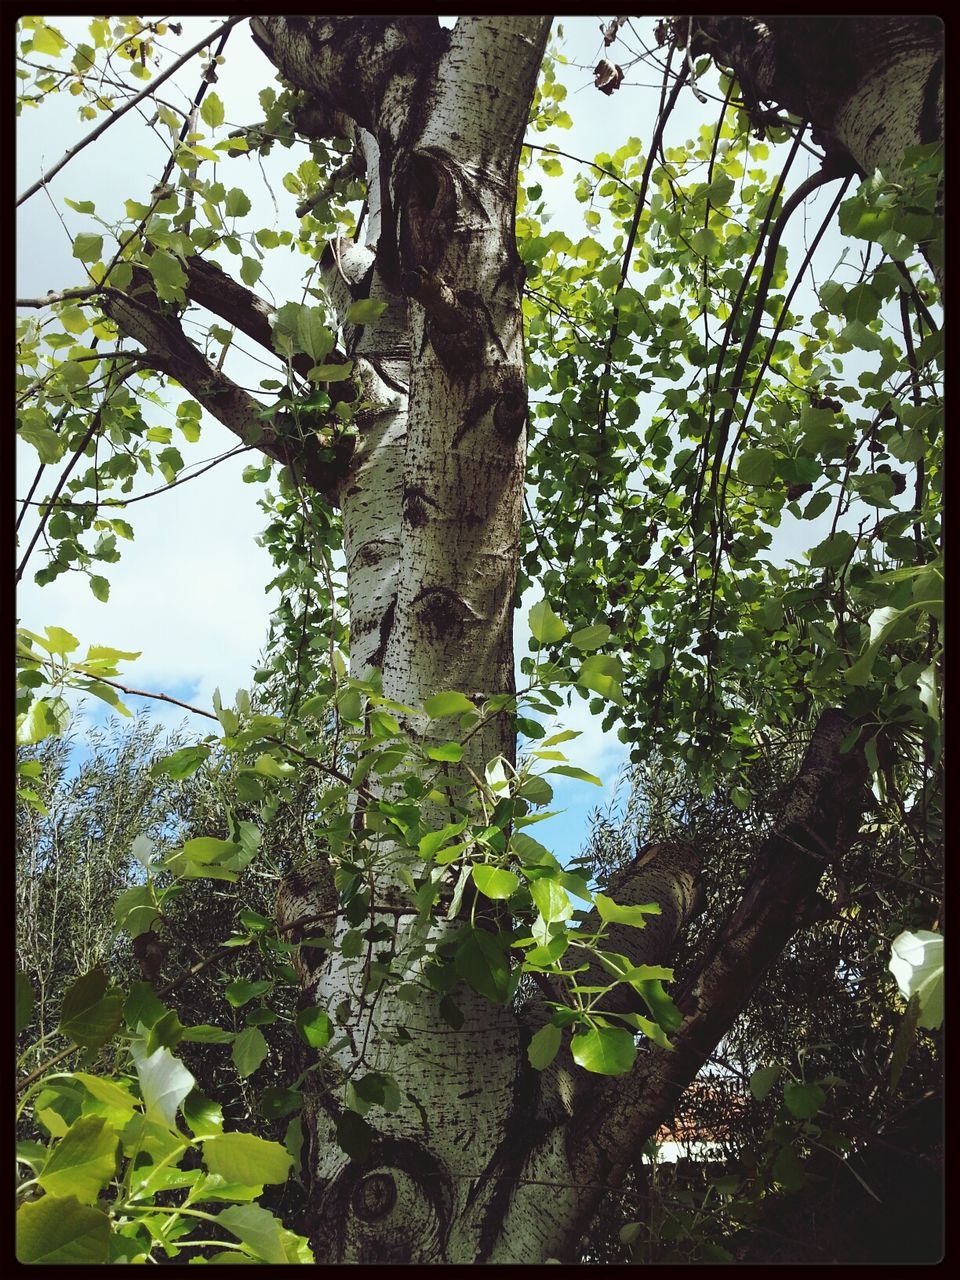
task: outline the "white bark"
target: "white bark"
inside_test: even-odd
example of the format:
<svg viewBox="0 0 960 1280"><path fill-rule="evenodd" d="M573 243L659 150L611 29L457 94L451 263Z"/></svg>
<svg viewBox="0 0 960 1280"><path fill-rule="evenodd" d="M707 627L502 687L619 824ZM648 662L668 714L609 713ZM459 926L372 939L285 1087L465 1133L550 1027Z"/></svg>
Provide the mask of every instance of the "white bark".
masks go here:
<svg viewBox="0 0 960 1280"><path fill-rule="evenodd" d="M512 615L522 494L526 407L519 271L513 228L516 163L548 25L543 18L462 19L450 38L438 37L435 58L402 70L399 29L388 22L366 55L357 30L350 75L341 63L342 40L325 67L315 53L320 32L339 20L312 19L309 37L281 19L256 19L255 28L288 78L321 90L328 108L350 112L353 98L336 94L337 77L363 82L379 109L356 118L367 170L369 215L366 250L338 251L328 278L343 274L354 291L375 263L368 296L389 303L382 317L364 328L354 351L364 399L374 404L360 419L360 445L336 495L343 513L351 616L351 663L358 675L370 664L381 668L385 695L415 707L441 690L459 690L477 699L513 690ZM458 985L455 998L465 1020L456 1033L439 1015L439 995L425 986L416 1005L398 1001L392 989L364 990L364 957L302 972L306 1000L331 1010L346 1001L348 1042L333 1056L340 1071L388 1070L407 1092L397 1113L370 1115L378 1136L366 1162L348 1161L333 1138L343 1099L335 1077L314 1090L308 1103L315 1199L309 1229L319 1259L350 1261L475 1261L492 1246L501 1208L491 1170L514 1137L533 1082L516 1013ZM277 913L286 921L311 913L328 892L321 872L287 888ZM475 766L498 754L513 758L513 734L500 716L469 742ZM404 902L384 843L375 884L376 901L399 908ZM413 918L384 913L376 918L397 922L401 948ZM431 926L434 943L449 925Z"/></svg>

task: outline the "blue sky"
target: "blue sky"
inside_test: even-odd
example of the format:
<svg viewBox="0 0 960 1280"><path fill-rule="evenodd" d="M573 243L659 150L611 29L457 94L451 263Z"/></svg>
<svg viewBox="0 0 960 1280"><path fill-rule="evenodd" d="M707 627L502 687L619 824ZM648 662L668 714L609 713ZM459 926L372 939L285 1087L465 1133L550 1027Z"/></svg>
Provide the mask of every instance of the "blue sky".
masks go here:
<svg viewBox="0 0 960 1280"><path fill-rule="evenodd" d="M50 623L68 628L85 645L102 644L143 653L125 668L124 682L209 708L215 686L228 702L237 688L248 687L277 596L264 590L275 569L255 540L267 519L257 506L262 486L242 484L240 473L251 459L241 456L123 513L135 527L136 541L123 544L123 560L109 567L112 594L107 605L94 599L84 578L68 575L39 591L28 574L19 594L18 613L24 625L39 632ZM35 296L84 281L67 234L90 228L63 200L95 200L98 214L108 221L120 215L125 198L144 200L162 170L166 153L134 110L22 207L17 240L18 296ZM532 138L589 159L601 150L613 151L630 135L649 140L659 101L659 75L645 63L632 69L618 92L606 97L593 87L592 68L602 53L599 18L563 18L563 50L572 65L558 72L569 92L563 105L573 119L572 129ZM537 836L565 858L576 853L585 835L589 810L609 799L626 750L576 694L561 726L582 730L583 737L569 744L570 761L602 777L603 788L556 779L554 806L567 812L539 826ZM56 96L22 117L18 126L17 189L23 190L92 127L76 118L77 99ZM255 205L249 226L292 227L297 198L282 187L282 174L308 155L305 148L275 149L261 166L251 156L225 162L218 175L226 185L241 185ZM231 33L216 87L232 127L258 120L261 111L251 90L272 83L272 69L241 22ZM300 296L303 258L270 253L258 290L280 302ZM582 207L572 196L574 164L564 163L571 181L543 183L556 208L551 223L576 238L586 233ZM701 104L685 91L668 131L667 146L693 137L701 122L715 119L716 103ZM189 469L233 446L235 438L206 416L200 441L193 446L177 441ZM812 234L835 192L829 187L792 224L786 238L793 262L801 254L808 221ZM194 93L200 69L196 59L162 88L163 96L184 104ZM185 51L220 20L186 18L175 49ZM808 524L801 543L786 529L775 544L778 559L796 555L818 537ZM815 263L817 278L827 278L841 251L836 237L827 236ZM18 457L17 494L23 496L36 466L36 455L26 447ZM150 701L150 715L170 725L181 724L185 711ZM82 39L85 19L51 19L68 39ZM526 613L534 592L518 614L517 657L527 652ZM173 410L149 409L148 420L168 426ZM651 45L653 19L637 19L634 24ZM248 386L269 373L261 366L249 366ZM193 716L199 735L211 724ZM226 371L243 379L242 362ZM795 182L806 176L805 164L796 166ZM778 161L771 148L770 173Z"/></svg>

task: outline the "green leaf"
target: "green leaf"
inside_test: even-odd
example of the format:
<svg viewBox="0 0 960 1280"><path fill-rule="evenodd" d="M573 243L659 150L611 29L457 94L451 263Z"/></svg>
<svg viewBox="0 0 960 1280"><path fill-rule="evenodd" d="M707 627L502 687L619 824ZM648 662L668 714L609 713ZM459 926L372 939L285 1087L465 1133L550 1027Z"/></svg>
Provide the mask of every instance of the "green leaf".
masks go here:
<svg viewBox="0 0 960 1280"><path fill-rule="evenodd" d="M559 864L554 856L544 845L523 832L516 831L511 835L510 848L521 860L525 865L547 865L558 870Z"/></svg>
<svg viewBox="0 0 960 1280"><path fill-rule="evenodd" d="M58 57L66 47L67 43L61 33L56 29L42 22L34 31L31 42L31 48L33 52L53 57Z"/></svg>
<svg viewBox="0 0 960 1280"><path fill-rule="evenodd" d="M167 1129L176 1130L176 1110L195 1086L196 1081L181 1061L173 1056L166 1047L161 1047L147 1055L145 1041L135 1041L130 1045L139 1080L147 1118L163 1124Z"/></svg>
<svg viewBox="0 0 960 1280"><path fill-rule="evenodd" d="M635 982L634 986L644 1000L657 1023L668 1033L678 1030L683 1022L683 1016L672 999L664 990L661 981L657 980Z"/></svg>
<svg viewBox="0 0 960 1280"><path fill-rule="evenodd" d="M421 838L418 843L420 856L425 860L430 860L440 850L447 840L463 832L467 820L465 819L459 823L447 825L435 832L430 832Z"/></svg>
<svg viewBox="0 0 960 1280"><path fill-rule="evenodd" d="M204 98L200 111L201 118L205 124L211 128L216 128L224 123L225 115L223 102L214 91L208 90Z"/></svg>
<svg viewBox="0 0 960 1280"><path fill-rule="evenodd" d="M236 1039L236 1034L211 1024L198 1024L183 1028L182 1039L189 1042L221 1044L231 1043Z"/></svg>
<svg viewBox="0 0 960 1280"><path fill-rule="evenodd" d="M448 994L443 996L439 1002L438 1010L443 1020L456 1031L460 1030L464 1021L464 1016L461 1010Z"/></svg>
<svg viewBox="0 0 960 1280"><path fill-rule="evenodd" d="M124 1123L136 1111L137 1101L128 1090L111 1080L80 1071L76 1071L71 1074L73 1079L80 1082L90 1095L106 1105L110 1111L122 1118Z"/></svg>
<svg viewBox="0 0 960 1280"><path fill-rule="evenodd" d="M389 1112L396 1112L401 1104L401 1097L398 1085L391 1074L383 1072L368 1072L353 1085L359 1098L368 1103L379 1105Z"/></svg>
<svg viewBox="0 0 960 1280"><path fill-rule="evenodd" d="M570 644L582 651L594 650L609 642L611 634L611 628L605 624L599 624L578 630L570 636Z"/></svg>
<svg viewBox="0 0 960 1280"><path fill-rule="evenodd" d="M888 967L896 980L900 993L908 1000L917 995L920 1003L919 1027L932 1030L939 1028L943 1022L944 1010L944 935L928 930L902 931L891 944L891 956Z"/></svg>
<svg viewBox="0 0 960 1280"><path fill-rule="evenodd" d="M263 1035L257 1027L247 1027L235 1039L232 1050L232 1059L239 1074L244 1077L252 1075L266 1058L268 1053L268 1048Z"/></svg>
<svg viewBox="0 0 960 1280"><path fill-rule="evenodd" d="M140 982L133 985L123 1007L123 1018L128 1028L135 1033L141 1024L148 1029L167 1013L167 1009L157 997L150 983Z"/></svg>
<svg viewBox="0 0 960 1280"><path fill-rule="evenodd" d="M308 376L312 382L335 383L347 380L353 373L353 361L347 361L342 363L326 363L314 366L308 372Z"/></svg>
<svg viewBox="0 0 960 1280"><path fill-rule="evenodd" d="M38 1179L39 1184L49 1195L63 1197L74 1196L84 1204L96 1204L100 1190L110 1182L116 1170L117 1133L102 1116L80 1116L70 1127L53 1149Z"/></svg>
<svg viewBox="0 0 960 1280"><path fill-rule="evenodd" d="M70 633L62 628L55 626L47 626L45 630L46 634L44 638L38 637L39 643L49 652L54 655L63 656L73 651L79 647L79 641Z"/></svg>
<svg viewBox="0 0 960 1280"><path fill-rule="evenodd" d="M932 601L920 601L902 610L887 607L872 611L868 621L870 638L867 646L859 658L843 675L850 684L863 685L867 683L880 650L887 641L905 632L908 626L910 615L921 608L928 608Z"/></svg>
<svg viewBox="0 0 960 1280"><path fill-rule="evenodd" d="M177 257L165 250L156 250L147 261L147 265L157 287L157 292L162 300L182 300L187 283L187 277Z"/></svg>
<svg viewBox="0 0 960 1280"><path fill-rule="evenodd" d="M217 1215L217 1222L243 1243L255 1256L265 1262L280 1265L289 1263L308 1264L315 1262L307 1240L283 1228L280 1222L268 1211L257 1205L230 1206Z"/></svg>
<svg viewBox="0 0 960 1280"><path fill-rule="evenodd" d="M919 995L915 994L908 1001L907 1007L896 1033L890 1057L890 1086L891 1092L897 1088L907 1061L911 1047L915 1039L920 1011Z"/></svg>
<svg viewBox="0 0 960 1280"><path fill-rule="evenodd" d="M108 580L102 576L91 574L89 581L91 590L96 599L105 603L109 601L110 586Z"/></svg>
<svg viewBox="0 0 960 1280"><path fill-rule="evenodd" d="M735 786L730 789L730 798L735 807L743 811L748 810L752 801L752 796L750 792L744 788Z"/></svg>
<svg viewBox="0 0 960 1280"><path fill-rule="evenodd" d="M839 530L810 550L808 554L809 562L812 567L836 567L846 562L852 554L856 545L856 539L848 531Z"/></svg>
<svg viewBox="0 0 960 1280"><path fill-rule="evenodd" d="M825 1091L817 1084L789 1081L785 1084L783 1093L785 1105L792 1115L801 1120L809 1120L820 1110L826 1099Z"/></svg>
<svg viewBox="0 0 960 1280"><path fill-rule="evenodd" d="M55 464L62 457L64 450L64 440L52 428L42 423L33 422L25 419L19 422L17 428L17 435L36 449L41 462L47 465Z"/></svg>
<svg viewBox="0 0 960 1280"><path fill-rule="evenodd" d="M229 984L224 991L226 1000L235 1008L241 1007L252 999L268 992L273 986L272 980L247 981L241 979Z"/></svg>
<svg viewBox="0 0 960 1280"><path fill-rule="evenodd" d="M788 1145L781 1148L773 1164L772 1172L774 1180L787 1192L796 1192L804 1186L805 1178L797 1154L793 1146Z"/></svg>
<svg viewBox="0 0 960 1280"><path fill-rule="evenodd" d="M266 1120L278 1120L301 1110L304 1102L303 1095L299 1090L271 1087L264 1090L260 1099L260 1111Z"/></svg>
<svg viewBox="0 0 960 1280"><path fill-rule="evenodd" d="M254 768L260 775L282 779L291 777L296 774L296 769L292 764L276 760L272 755L262 754L255 761Z"/></svg>
<svg viewBox="0 0 960 1280"><path fill-rule="evenodd" d="M474 704L462 692L442 692L427 699L424 704L424 710L430 719L437 719L452 715L476 711Z"/></svg>
<svg viewBox="0 0 960 1280"><path fill-rule="evenodd" d="M737 476L745 484L753 486L763 486L769 483L774 474L777 462L777 456L773 451L763 448L750 448L743 451L739 456L737 466Z"/></svg>
<svg viewBox="0 0 960 1280"><path fill-rule="evenodd" d="M216 1137L222 1133L223 1125L222 1109L219 1103L206 1097L198 1088L194 1088L183 1101L182 1108L184 1119L196 1139L208 1139Z"/></svg>
<svg viewBox="0 0 960 1280"><path fill-rule="evenodd" d="M346 321L358 325L366 325L377 319L386 309L388 303L375 301L368 298L353 302L347 309L345 316Z"/></svg>
<svg viewBox="0 0 960 1280"><path fill-rule="evenodd" d="M531 895L546 924L567 919L574 913L566 890L553 879L542 877L533 881L530 886Z"/></svg>
<svg viewBox="0 0 960 1280"><path fill-rule="evenodd" d="M430 759L443 762L459 762L463 755L463 748L459 743L451 741L437 746L427 748L427 754Z"/></svg>
<svg viewBox="0 0 960 1280"><path fill-rule="evenodd" d="M73 256L83 262L97 262L101 257L103 245L103 236L90 233L81 233L76 236L73 242L72 251Z"/></svg>
<svg viewBox="0 0 960 1280"><path fill-rule="evenodd" d="M294 320L294 336L300 350L309 356L318 364L334 348L335 336L327 324L325 311L321 308L314 308L303 306L296 309ZM286 307L281 309L280 315L285 315Z"/></svg>
<svg viewBox="0 0 960 1280"><path fill-rule="evenodd" d="M152 887L147 885L133 887L121 894L114 905L113 915L117 928L127 932L132 939L151 930L160 912Z"/></svg>
<svg viewBox="0 0 960 1280"><path fill-rule="evenodd" d="M514 985L508 961L502 948L499 935L494 935L482 929L471 929L455 954L455 968L457 975L465 981L479 994L497 1003L506 1004L513 995Z"/></svg>
<svg viewBox="0 0 960 1280"><path fill-rule="evenodd" d="M608 700L622 706L624 702L621 688L622 676L622 667L618 657L606 655L594 655L584 660L577 678L577 684L600 694Z"/></svg>
<svg viewBox="0 0 960 1280"><path fill-rule="evenodd" d="M474 864L472 868L472 877L475 885L480 892L491 899L507 899L519 888L520 880L516 874L507 870L487 864Z"/></svg>
<svg viewBox="0 0 960 1280"><path fill-rule="evenodd" d="M543 600L533 606L529 611L528 620L532 636L537 642L550 644L559 642L567 633L567 627L560 618L556 615L548 602Z"/></svg>
<svg viewBox="0 0 960 1280"><path fill-rule="evenodd" d="M517 793L521 797L533 805L545 805L551 803L553 796L553 790L542 776L529 776L524 780Z"/></svg>
<svg viewBox="0 0 960 1280"><path fill-rule="evenodd" d="M336 1130L336 1139L339 1146L352 1160L362 1161L367 1157L372 1145L374 1131L362 1116L351 1110L344 1110L337 1121Z"/></svg>
<svg viewBox="0 0 960 1280"><path fill-rule="evenodd" d="M99 1265L108 1263L111 1219L101 1211L81 1204L75 1196L59 1197L45 1194L41 1199L22 1204L16 1214L16 1257L21 1264Z"/></svg>
<svg viewBox="0 0 960 1280"><path fill-rule="evenodd" d="M576 767L568 765L557 765L551 767L547 772L551 774L558 774L582 781L588 782L594 785L602 786L603 784L600 778L586 771Z"/></svg>
<svg viewBox="0 0 960 1280"><path fill-rule="evenodd" d="M243 282L251 287L258 281L262 273L262 263L255 258L244 255L241 259L240 276Z"/></svg>
<svg viewBox="0 0 960 1280"><path fill-rule="evenodd" d="M17 722L16 741L18 745L30 745L41 741L50 736L60 736L68 727L70 719L70 711L65 701L60 698L39 698L32 703L29 709Z"/></svg>
<svg viewBox="0 0 960 1280"><path fill-rule="evenodd" d="M227 191L224 207L225 214L229 217L241 217L249 213L252 206L249 198L243 190L235 187Z"/></svg>
<svg viewBox="0 0 960 1280"><path fill-rule="evenodd" d="M293 1160L289 1153L279 1142L270 1141L248 1133L232 1132L221 1134L203 1141L203 1162L210 1173L223 1177L226 1182L253 1185L286 1182Z"/></svg>
<svg viewBox="0 0 960 1280"><path fill-rule="evenodd" d="M532 1037L527 1049L527 1055L531 1065L537 1070L543 1070L552 1062L558 1051L562 1040L562 1030L551 1023L547 1023Z"/></svg>
<svg viewBox="0 0 960 1280"><path fill-rule="evenodd" d="M587 1071L604 1075L620 1075L629 1071L633 1065L637 1050L633 1035L625 1029L609 1027L594 1027L574 1035L571 1041L571 1051L575 1062Z"/></svg>
<svg viewBox="0 0 960 1280"><path fill-rule="evenodd" d="M24 973L18 970L15 977L15 1030L17 1035L28 1026L32 1016L35 998L31 983Z"/></svg>
<svg viewBox="0 0 960 1280"><path fill-rule="evenodd" d="M756 1100L762 1101L769 1093L774 1084L783 1071L782 1065L777 1063L757 1068L751 1075L749 1085L751 1093Z"/></svg>
<svg viewBox="0 0 960 1280"><path fill-rule="evenodd" d="M298 1011L295 1020L295 1027L305 1042L313 1048L324 1048L331 1040L333 1033L333 1023L328 1013L318 1008L308 1008Z"/></svg>
<svg viewBox="0 0 960 1280"><path fill-rule="evenodd" d="M175 780L181 780L192 775L203 764L208 760L210 753L209 747L201 745L182 748L159 760L152 767L152 773L157 774L164 774Z"/></svg>
<svg viewBox="0 0 960 1280"><path fill-rule="evenodd" d="M241 851L241 847L237 842L211 837L199 837L187 841L182 848L182 852L189 861L203 864L222 861L233 856Z"/></svg>
<svg viewBox="0 0 960 1280"><path fill-rule="evenodd" d="M632 905L619 905L611 898L601 893L597 893L593 898L601 919L605 922L623 924L643 928L646 923L645 916L650 915L660 915L661 911L660 905L655 903Z"/></svg>
<svg viewBox="0 0 960 1280"><path fill-rule="evenodd" d="M89 1048L98 1048L108 1040L120 1026L122 1015L122 994L118 991L107 991L109 980L103 970L95 969L81 977L69 988L63 1000L59 1030L68 1039Z"/></svg>

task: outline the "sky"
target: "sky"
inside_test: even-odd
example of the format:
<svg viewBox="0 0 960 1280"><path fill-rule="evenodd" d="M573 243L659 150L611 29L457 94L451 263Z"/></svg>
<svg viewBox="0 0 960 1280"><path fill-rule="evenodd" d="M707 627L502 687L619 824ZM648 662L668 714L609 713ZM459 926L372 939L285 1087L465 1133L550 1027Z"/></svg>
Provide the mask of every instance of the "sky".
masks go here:
<svg viewBox="0 0 960 1280"><path fill-rule="evenodd" d="M122 682L209 708L216 687L229 705L237 688L249 688L278 593L264 590L276 570L256 540L267 519L257 505L263 486L242 483L240 473L254 458L243 455L221 464L194 480L119 512L135 526L135 542L122 544L123 559L105 570L112 586L107 604L95 600L84 576L67 574L41 589L31 581L38 557L20 587L17 613L23 625L36 632L51 624L67 628L85 646L98 643L142 654L124 667ZM63 200L93 200L105 221L120 217L125 199L145 200L164 167L166 151L133 110L20 208L16 247L19 297L30 297L84 282L81 265L72 257L69 234L90 228ZM659 101L659 75L645 63L631 69L619 91L606 97L593 86L592 68L602 54L601 18L563 18L563 51L572 65L557 70L569 93L563 105L574 121L571 129L530 138L589 159L601 150L612 151L630 136L650 138ZM590 809L609 800L627 752L614 733L606 734L576 694L561 726L581 730L583 736L569 746L570 761L602 777L603 790L565 780L555 787L555 804L565 815L539 825L537 835L565 860L584 842ZM23 190L93 127L77 118L77 99L55 95L18 121L16 186ZM226 186L241 185L254 203L249 226L294 227L297 198L282 187L281 176L307 156L306 147L275 148L260 168L253 156L225 161L217 175ZM273 82L272 67L254 44L245 21L232 29L216 86L234 128L263 118L254 91ZM279 250L267 255L257 290L278 303L299 298L304 259ZM237 443L227 429L205 414L200 441L192 445L176 439L188 472ZM685 90L668 130L667 146L694 136L701 122L715 118L716 102L701 103ZM551 224L578 238L587 231L571 183L544 183L556 206ZM792 262L801 254L808 224L812 235L836 190L819 192L789 227L786 239ZM159 90L162 97L185 106L195 92L201 68L196 58ZM184 17L182 36L163 38L179 54L223 19ZM773 548L778 559L796 555L819 538L807 523L802 542L786 528ZM841 251L838 239L827 236L814 264L818 279L827 278ZM17 495L24 496L36 467L36 453L24 446L17 458ZM528 652L527 610L537 597L529 592L517 617L517 658ZM150 716L168 725L182 724L187 712L150 700ZM84 39L86 19L50 19L68 39ZM150 425L171 425L174 411L146 406ZM653 19L639 19L635 27L651 45ZM134 488L139 494L163 481L140 478ZM199 735L208 731L210 723L188 716ZM806 176L805 162L793 172L796 183ZM252 384L270 372L255 365ZM23 546L35 525L27 519ZM135 710L141 699L124 699ZM226 371L242 377L240 365Z"/></svg>

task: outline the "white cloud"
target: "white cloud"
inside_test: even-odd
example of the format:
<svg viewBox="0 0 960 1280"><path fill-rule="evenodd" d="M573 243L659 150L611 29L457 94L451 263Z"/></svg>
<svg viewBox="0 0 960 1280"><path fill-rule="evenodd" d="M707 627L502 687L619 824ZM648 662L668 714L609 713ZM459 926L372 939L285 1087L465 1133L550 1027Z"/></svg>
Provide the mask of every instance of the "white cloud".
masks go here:
<svg viewBox="0 0 960 1280"><path fill-rule="evenodd" d="M63 626L81 641L81 655L89 644L101 644L128 651L142 651L139 660L123 664L122 682L154 692L172 692L207 709L215 686L231 699L236 687L248 687L278 593L263 592L275 571L267 552L254 542L268 518L256 506L261 487L243 484L240 473L250 459L243 455L226 461L199 478L123 511L135 530L134 542L120 542L122 561L99 570L112 584L108 603L95 600L85 577L70 573L39 589L32 581L32 572L43 560L32 561L18 595L18 611L23 625L41 633L46 625ZM210 456L233 442L221 426L208 421L198 445L181 449L185 458ZM172 707L162 715L178 722L184 713ZM21 486L30 471L21 467Z"/></svg>

